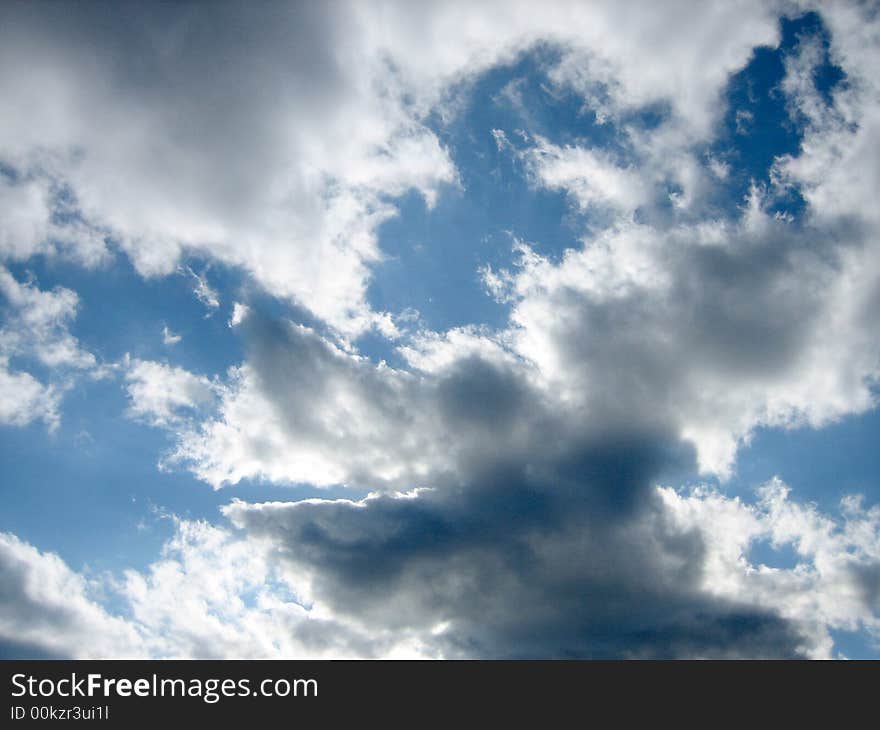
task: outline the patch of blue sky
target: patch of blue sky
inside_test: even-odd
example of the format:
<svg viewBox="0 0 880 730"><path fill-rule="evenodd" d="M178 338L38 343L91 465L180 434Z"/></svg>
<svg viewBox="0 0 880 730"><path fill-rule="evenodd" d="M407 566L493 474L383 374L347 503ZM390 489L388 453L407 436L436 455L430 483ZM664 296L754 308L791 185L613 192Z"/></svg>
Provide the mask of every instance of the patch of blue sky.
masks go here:
<svg viewBox="0 0 880 730"><path fill-rule="evenodd" d="M725 485L728 490L748 496L754 489L776 475L792 487L794 497L800 501L814 502L824 511L834 512L843 496L863 493L867 504L880 503L880 410L874 409L863 414L845 417L839 421L818 429L805 426L793 429L773 428L758 429L749 444L740 452L734 477Z"/></svg>
<svg viewBox="0 0 880 730"><path fill-rule="evenodd" d="M601 147L619 143L612 125L599 125L574 93L550 87L545 70L558 58L552 49L541 47L523 55L516 63L491 70L456 93L466 98L462 110L448 123L435 114L427 122L449 152L459 171L460 187L450 186L441 191L435 206L430 210L415 192L396 201L400 214L385 223L379 231L380 245L386 260L375 266L368 294L373 308L394 313L417 310L425 327L439 331L472 323L502 328L506 322L508 307L495 302L487 293L478 272L482 266L507 267L513 265L513 238L525 241L542 254L556 260L566 249L580 246L582 223L563 193L543 189L531 184L519 158L509 149L499 149L492 130L502 130L514 146L520 144L519 131L544 137L557 144L573 144L587 139Z"/></svg>
<svg viewBox="0 0 880 730"><path fill-rule="evenodd" d="M874 637L866 631L860 630L856 631L834 630L828 630L834 644L834 652L835 656L852 660L876 660L880 650L880 646Z"/></svg>
<svg viewBox="0 0 880 730"><path fill-rule="evenodd" d="M780 570L789 570L806 561L797 554L795 546L791 543L774 544L768 537L752 542L745 557L754 565L761 565Z"/></svg>
<svg viewBox="0 0 880 730"><path fill-rule="evenodd" d="M61 286L74 290L80 299L77 315L69 328L85 348L106 363L117 362L127 353L137 358L167 361L201 374L223 373L230 365L240 362L243 354L237 336L227 327L235 292L241 288L241 274L220 266L207 267L203 262L192 260L182 264L181 274L143 278L132 267L127 257L117 254L112 263L91 270L56 258L34 257L26 262L9 265L9 270L20 280L32 278L38 287L45 290ZM220 292L220 305L215 309L202 304L192 292L196 283L188 268L206 277L213 289ZM183 339L171 348L163 342L163 326Z"/></svg>
<svg viewBox="0 0 880 730"><path fill-rule="evenodd" d="M804 122L793 109L782 88L786 57L796 53L803 38L819 39L824 59L815 71L813 78L816 88L827 104L832 104L832 93L837 85L845 82L844 74L830 59L828 33L817 13L809 13L796 18L781 18L780 23L780 42L777 48L757 47L748 65L730 78L725 95L726 110L715 138L705 149L705 153L728 166L729 174L722 187L723 193L717 203L722 210L733 216L753 184L768 187L771 181L771 172L776 158L785 155L797 156L803 138ZM770 203L769 210L798 217L804 212L804 202L797 190L789 189Z"/></svg>
<svg viewBox="0 0 880 730"><path fill-rule="evenodd" d="M163 543L170 537L174 527L163 515L174 514L184 518L220 522L219 507L237 497L253 501L343 496L343 489L319 489L306 485L277 486L250 481L216 491L178 466L159 471L157 461L172 445L166 433L123 417L129 404L118 380L112 379L84 383L67 393L63 405L61 426L52 434L40 423L21 428L0 426L0 451L7 454L0 494L4 507L0 514L0 530L9 531L44 550L57 552L76 569L117 570L127 567L142 568L155 559Z"/></svg>
<svg viewBox="0 0 880 730"><path fill-rule="evenodd" d="M252 500L291 499L340 496L343 492L293 484L283 489L252 481L214 491L180 466L158 471L157 460L174 446L167 434L125 417L129 405L122 374L118 371L98 381L85 374L63 395L60 427L50 434L41 422L25 427L0 426L0 450L4 455L4 474L0 484L0 530L10 531L42 549L57 552L76 569L117 570L127 567L141 568L153 560L174 527L161 515L171 513L184 517L218 522L218 508L236 496ZM227 325L234 299L244 299L273 315L309 321L308 315L254 289L240 273L195 259L185 262L183 274L145 279L134 271L126 258L118 255L112 265L90 270L55 259L36 258L8 267L20 281L32 277L40 288L68 287L79 294L79 310L69 329L103 364L118 363L127 352L131 357L165 362L210 377L221 374L244 359L243 342ZM214 311L193 295L194 280L185 267L206 277L219 294L220 304ZM183 338L174 345L163 344L162 326ZM26 368L38 377L48 375L33 361Z"/></svg>

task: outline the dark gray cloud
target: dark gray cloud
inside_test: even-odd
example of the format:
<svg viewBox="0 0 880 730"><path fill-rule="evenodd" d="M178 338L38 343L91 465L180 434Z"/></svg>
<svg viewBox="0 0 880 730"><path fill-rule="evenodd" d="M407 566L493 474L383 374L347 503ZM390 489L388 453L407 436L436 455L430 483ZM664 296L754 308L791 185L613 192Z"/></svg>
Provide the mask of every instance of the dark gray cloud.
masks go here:
<svg viewBox="0 0 880 730"><path fill-rule="evenodd" d="M344 356L313 332L252 313L244 327L251 349L248 363L259 387L271 393L291 443L334 441L322 420L339 392L364 394L371 406L370 416L386 450L405 463L425 452L409 453L404 443L409 427L449 447L445 459L419 482L407 466L404 477L386 486L429 488L409 495L380 493L361 502L337 501L256 504L234 503L225 512L249 537L267 538L294 576L308 574L314 599L347 620L357 620L374 631L410 634L444 656L527 657L796 656L804 641L795 628L771 612L707 596L701 589L704 547L698 532L683 533L669 525L653 488L658 479L693 470L694 450L654 418L632 419L628 427L596 421L595 414L561 411L515 367L475 355L464 358L434 377L406 376L399 390L371 365ZM368 488L370 470L357 469L360 434L336 440L341 460L355 461L350 471L356 483Z"/></svg>
<svg viewBox="0 0 880 730"><path fill-rule="evenodd" d="M30 644L12 641L0 640L0 660L19 660L23 659L40 660L52 660L62 658L72 658L66 656L62 657L56 652L49 651L43 646L36 644Z"/></svg>
<svg viewBox="0 0 880 730"><path fill-rule="evenodd" d="M254 537L269 538L294 574L309 573L315 598L341 616L359 621L372 629L413 633L434 652L460 657L790 657L800 655L804 640L795 627L770 611L709 597L701 589L703 546L697 533L683 534L666 527L662 510L645 494L643 474L634 474L632 464L647 456L628 446L615 455L583 459L577 474L541 475L495 471L484 474L486 481L457 491L423 492L417 497L376 496L359 505L342 502L248 505L237 503L226 509L233 522ZM640 499L620 499L629 489L641 494Z"/></svg>

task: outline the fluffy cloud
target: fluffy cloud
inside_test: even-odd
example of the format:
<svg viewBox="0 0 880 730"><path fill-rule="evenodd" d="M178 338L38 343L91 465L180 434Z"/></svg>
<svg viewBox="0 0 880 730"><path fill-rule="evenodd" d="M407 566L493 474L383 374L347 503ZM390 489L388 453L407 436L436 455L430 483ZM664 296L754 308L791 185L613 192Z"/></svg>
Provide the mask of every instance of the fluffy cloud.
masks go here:
<svg viewBox="0 0 880 730"><path fill-rule="evenodd" d="M755 196L739 220L677 225L665 230L630 222L620 223L589 240L580 251L568 251L558 264L524 248L519 270L495 275L509 284L502 295L514 301L511 330L504 335L517 355L535 364L548 386L569 402L615 421L663 418L697 447L702 471L728 476L738 448L756 426L822 425L845 414L862 412L875 404L873 389L879 373L880 344L867 325L866 312L871 308L878 280L866 258L876 256L875 240L847 230L805 227L765 213Z"/></svg>
<svg viewBox="0 0 880 730"><path fill-rule="evenodd" d="M358 622L339 622L324 610L305 599L273 560L269 546L205 523L175 519L175 536L165 545L162 558L142 572L129 570L111 586L127 609L128 621L139 628L151 656L219 658L254 657L260 658L365 656L405 649L406 641L378 632L365 632Z"/></svg>
<svg viewBox="0 0 880 730"><path fill-rule="evenodd" d="M774 608L784 617L800 624L806 632L815 632L815 646L829 652L832 642L826 632L828 628L851 630L865 628L880 640L880 507L865 508L860 497L846 497L841 504L841 519L834 519L813 506L791 501L789 488L778 478L760 488L758 504L751 505L703 487L686 495L665 488L659 491L676 524L683 530L698 529L706 546L705 566L702 579L704 587L714 595L748 600L756 604ZM795 566L784 568L765 565L749 559L750 549L762 540L775 549L787 546L793 548L796 558Z"/></svg>
<svg viewBox="0 0 880 730"><path fill-rule="evenodd" d="M28 655L73 656L85 658L98 658L110 656L129 657L144 654L144 646L138 633L130 624L109 614L96 603L96 586L69 568L57 555L40 552L12 535L0 532L0 650L0 654L8 656Z"/></svg>
<svg viewBox="0 0 880 730"><path fill-rule="evenodd" d="M795 111L807 125L800 155L784 157L778 161L777 170L782 182L797 186L810 205L811 216L817 219L866 221L874 228L880 223L880 215L872 201L872 192L880 182L880 170L871 152L880 137L880 85L872 70L880 58L877 16L869 7L854 3L834 2L821 8L823 22L828 26L831 59L846 73L846 82L832 89L830 105L815 84L815 72L822 59L821 38L806 38L801 44L799 53L788 59L784 88Z"/></svg>
<svg viewBox="0 0 880 730"><path fill-rule="evenodd" d="M208 379L194 375L183 369L160 363L127 358L123 362L127 390L130 401L129 415L143 419L155 426L173 426L182 422L186 412L210 404L214 396L214 387Z"/></svg>
<svg viewBox="0 0 880 730"><path fill-rule="evenodd" d="M81 219L108 232L144 275L171 274L185 248L244 267L273 294L294 298L344 331L358 331L372 322L364 300L368 263L379 258L374 228L394 211L384 200L414 187L431 199L438 184L454 181L453 167L434 136L408 110L381 57L362 45L349 8L332 4L313 6L285 3L266 5L257 13L244 12L240 6L225 5L206 15L196 7L145 12L137 5L81 8L5 7L1 88L18 113L0 119L0 158L20 176L37 176L68 189ZM8 233L20 258L44 248L47 203L37 200L27 221ZM339 56L348 46L351 39L351 58Z"/></svg>
<svg viewBox="0 0 880 730"><path fill-rule="evenodd" d="M642 205L651 199L644 179L640 171L619 165L602 154L583 148L560 148L538 138L536 147L530 153L530 159L541 184L550 189L563 189L571 195L582 209L610 207L631 215Z"/></svg>
<svg viewBox="0 0 880 730"><path fill-rule="evenodd" d="M4 268L0 267L0 290L6 305L0 335L0 423L22 426L40 418L53 428L61 421L58 406L63 392L78 372L93 370L97 363L93 354L83 349L68 329L78 308L78 298L74 291L60 287L50 291L41 290L32 282L21 283ZM22 365L47 371L52 382L45 383L30 372L18 368Z"/></svg>
<svg viewBox="0 0 880 730"><path fill-rule="evenodd" d="M605 217L590 216L581 249L566 251L561 261L553 261L518 241L519 265L515 270L485 270L486 287L501 301L513 304L510 328L500 336L516 355L534 364L550 388L588 412L626 421L654 414L697 447L701 471L727 477L733 469L737 450L757 426L823 425L839 417L873 408L880 367L880 341L872 324L880 297L877 241L880 234L875 208L864 196L876 187L877 159L865 151L872 143L880 95L869 72L877 58L877 22L857 7L842 3L822 8L831 29L830 42L819 33L799 37L795 51L786 56L782 91L787 95L792 122L806 125L800 151L775 159L770 189L753 187L736 214L721 214L712 204L716 161L699 157L701 148L675 118L648 132L622 122L621 136L629 157L615 161L602 150L556 146L539 137L516 154L527 162L536 184L566 191L580 209L605 209ZM825 42L832 62L840 65L847 81L828 92L817 85L817 69L825 60ZM801 192L808 206L802 219L771 211L785 189ZM681 192L669 195L669 180L679 181Z"/></svg>
<svg viewBox="0 0 880 730"><path fill-rule="evenodd" d="M106 574L88 579L68 567L56 554L42 553L10 534L0 534L0 657L26 657L121 658L234 658L424 656L418 637L392 632L354 620L337 620L327 608L308 601L295 592L296 585L271 557L273 548L261 540L243 538L241 534L205 523L175 519L175 535L163 548L162 556L143 571L129 570L118 576ZM111 599L115 613L102 607Z"/></svg>
<svg viewBox="0 0 880 730"><path fill-rule="evenodd" d="M314 331L249 313L236 319L250 347L247 361L224 387L219 415L180 435L177 456L214 486L247 478L382 488L385 493L365 500L230 506L225 512L239 528L275 544L292 571L306 578L316 600L394 630L417 631L442 655L510 656L629 655L639 656L828 655L830 628L875 628L876 524L872 516L854 518L841 530L804 507L787 507L779 489L771 489L757 508L715 495L685 497L652 489L666 472L689 473L695 458L702 471L727 476L739 448L756 426L820 425L873 406L880 344L867 316L877 298L876 243L867 220L840 219L814 200L803 222L768 212L769 193L754 187L735 215L698 219L695 207L660 216L662 185L611 198L616 216L555 262L520 242L517 269L487 272L489 288L512 307L509 327L496 332L473 327L442 333L424 332L400 348L411 371L379 366L340 349ZM538 181L568 191L585 208L595 201L584 181L614 169L598 157L539 143ZM803 548L805 564L785 571L750 566L743 555L760 535L808 546L817 530L829 536L823 548ZM720 512L729 517L721 547L710 532ZM828 607L837 588L851 596L847 606ZM655 206L647 217L636 219L634 200ZM793 595L815 589L824 599L792 601ZM867 535L852 560L854 530ZM785 89L799 94L792 64ZM688 522L684 504L701 515ZM395 494L422 485L429 490Z"/></svg>
<svg viewBox="0 0 880 730"><path fill-rule="evenodd" d="M376 239L377 226L396 212L390 200L414 188L431 204L441 187L458 179L452 161L424 120L433 109L448 117L457 108L454 92L482 71L540 42L550 42L589 61L615 109L671 100L676 117L696 136L708 133L727 74L743 65L755 44L775 42L775 16L764 2L697 8L686 2L658 11L652 3L554 3L535 15L531 2L466 7L451 3L421 4L417 12L403 1L374 5L341 2L316 4L263 4L257 13L226 4L207 15L196 7L145 11L134 4L83 8L12 5L4 8L0 86L14 113L0 118L0 159L10 174L1 190L27 203L0 238L7 255L21 258L54 248L52 220L60 218L49 188L66 191L68 239L80 258L95 261L107 236L127 252L143 275L171 273L185 249L245 268L272 294L292 298L344 333L355 334L381 321L364 300L371 266L382 258ZM575 83L571 63L557 70L557 83ZM691 44L676 41L685 27Z"/></svg>
<svg viewBox="0 0 880 730"><path fill-rule="evenodd" d="M38 168L19 171L6 166L4 159L0 158L0 260L25 260L36 254L63 255L87 266L94 266L109 260L109 253L104 237L104 233L82 220L63 189Z"/></svg>
<svg viewBox="0 0 880 730"><path fill-rule="evenodd" d="M235 369L223 390L219 415L195 428L181 431L174 459L188 464L199 477L217 487L249 477L285 483L306 482L324 486L340 483L365 485L376 480L397 484L426 473L428 463L434 463L439 445L431 443L425 420L419 418L413 397L421 397L410 374L384 368L377 370L371 363L345 353L310 330L294 325L265 323L269 331L256 333L257 350L252 361ZM397 415L412 426L408 435Z"/></svg>
<svg viewBox="0 0 880 730"><path fill-rule="evenodd" d="M60 421L59 408L59 395L55 389L42 383L27 372L10 371L7 360L0 358L0 424L19 426L24 426L35 420L42 420L51 428L56 428Z"/></svg>
<svg viewBox="0 0 880 730"><path fill-rule="evenodd" d="M34 283L20 283L5 269L0 269L0 292L4 295L7 305L7 320L0 336L0 344L7 355L30 356L49 368L65 366L80 369L92 368L96 363L95 356L81 348L77 340L69 333L69 325L75 317L78 305L78 297L72 290L60 287L52 291L40 290Z"/></svg>
<svg viewBox="0 0 880 730"><path fill-rule="evenodd" d="M578 429L574 418L553 415L554 396L530 385L528 365L475 335L468 340L479 350L450 352L451 360L437 373L418 373L388 367L343 350L311 329L286 321L276 321L255 311L239 312L237 325L249 347L249 359L216 386L220 401L216 410L202 410L202 419L174 431L178 440L174 458L188 465L198 477L217 487L249 478L284 483L306 482L322 486L337 484L369 489L405 490L427 483L459 483L474 463L486 458L508 459L523 451L542 449L544 441L565 438L565 428ZM155 414L168 407L196 405L196 399L168 395L184 390L183 383L196 383L196 377L178 369L173 379L182 387L163 383L155 388L163 403L145 407ZM412 344L407 355L425 367L440 360L438 341ZM142 379L147 371L172 378L168 367L144 362L135 378ZM456 338L454 342L465 348L468 338Z"/></svg>
<svg viewBox="0 0 880 730"><path fill-rule="evenodd" d="M177 344L182 341L182 336L171 331L167 325L163 325L162 332L162 338L163 344L169 347Z"/></svg>

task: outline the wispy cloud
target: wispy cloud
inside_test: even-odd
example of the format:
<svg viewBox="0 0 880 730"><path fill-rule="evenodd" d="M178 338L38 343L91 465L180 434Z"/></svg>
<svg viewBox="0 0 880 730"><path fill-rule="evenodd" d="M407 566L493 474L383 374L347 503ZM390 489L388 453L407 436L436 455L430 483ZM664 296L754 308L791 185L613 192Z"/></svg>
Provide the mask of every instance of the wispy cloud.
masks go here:
<svg viewBox="0 0 880 730"><path fill-rule="evenodd" d="M162 335L163 343L167 346L172 346L177 344L182 341L182 336L174 333L169 329L167 325L163 325L162 331Z"/></svg>
<svg viewBox="0 0 880 730"><path fill-rule="evenodd" d="M219 296L216 290L211 287L207 279L206 275L197 273L188 266L186 270L195 281L195 285L193 292L200 303L202 303L209 311L209 315L220 306Z"/></svg>

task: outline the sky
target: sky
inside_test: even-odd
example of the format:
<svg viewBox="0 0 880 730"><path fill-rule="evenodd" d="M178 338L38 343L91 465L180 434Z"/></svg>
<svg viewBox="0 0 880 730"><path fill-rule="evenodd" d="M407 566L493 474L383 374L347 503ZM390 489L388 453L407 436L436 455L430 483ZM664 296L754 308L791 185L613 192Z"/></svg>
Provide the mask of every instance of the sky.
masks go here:
<svg viewBox="0 0 880 730"><path fill-rule="evenodd" d="M5 2L0 13L0 658L70 658L880 658L880 218L880 157L880 12L871 2L342 2L275 3Z"/></svg>

